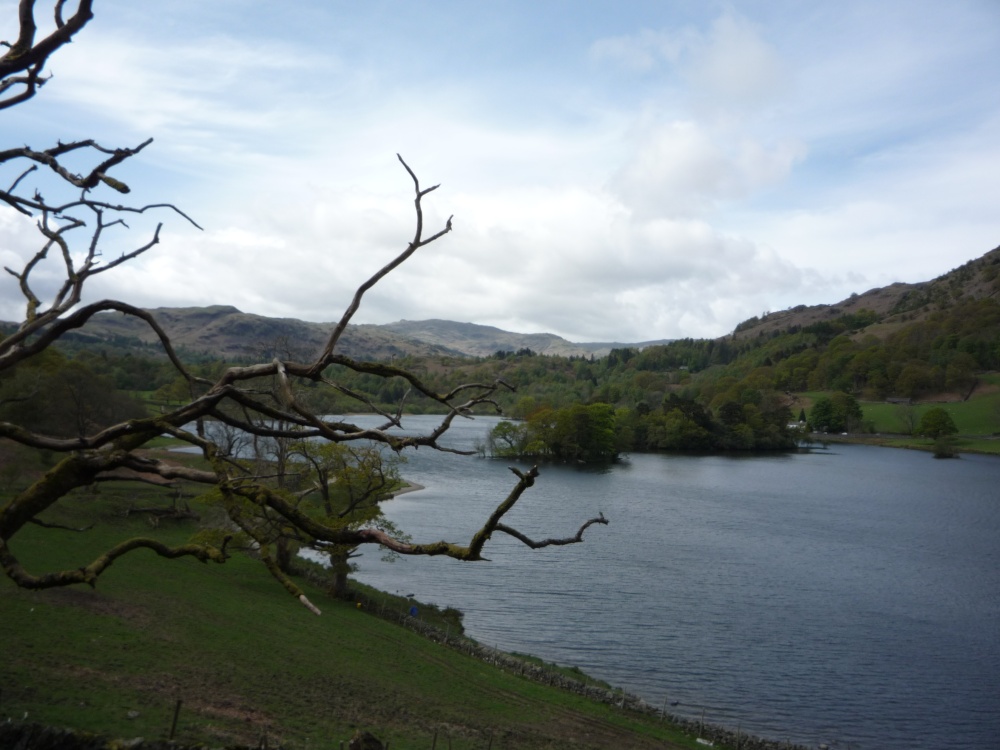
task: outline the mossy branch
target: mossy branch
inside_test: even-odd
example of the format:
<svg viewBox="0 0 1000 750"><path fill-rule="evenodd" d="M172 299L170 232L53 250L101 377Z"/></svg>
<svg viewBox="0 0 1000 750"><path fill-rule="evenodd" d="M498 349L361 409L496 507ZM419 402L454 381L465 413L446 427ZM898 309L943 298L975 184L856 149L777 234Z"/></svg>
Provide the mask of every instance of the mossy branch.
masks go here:
<svg viewBox="0 0 1000 750"><path fill-rule="evenodd" d="M193 557L204 563L210 562L223 563L228 557L225 551L225 545L221 548L198 544L188 544L175 547L168 546L157 540L148 538L134 538L122 542L98 557L85 567L48 573L39 576L33 575L24 568L10 549L5 540L0 539L0 563L8 577L19 586L29 589L46 589L84 583L94 587L99 576L119 558L126 554L139 549L148 549L160 556L170 559L185 557Z"/></svg>

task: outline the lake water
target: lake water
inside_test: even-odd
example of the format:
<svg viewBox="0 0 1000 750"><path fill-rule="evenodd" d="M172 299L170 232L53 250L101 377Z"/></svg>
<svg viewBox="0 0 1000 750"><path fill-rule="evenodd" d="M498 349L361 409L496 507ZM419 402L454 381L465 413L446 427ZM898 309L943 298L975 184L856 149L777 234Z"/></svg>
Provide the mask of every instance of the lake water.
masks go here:
<svg viewBox="0 0 1000 750"><path fill-rule="evenodd" d="M583 544L533 551L500 533L485 548L490 562L462 563L442 558L405 558L389 564L371 550L360 559L360 581L465 612L467 634L483 643L579 667L658 706L679 701L668 710L774 739L861 749L1000 748L1000 459L977 456L942 462L926 453L845 445L809 453L747 457L637 455L604 471L547 466L506 521L533 538L572 536L583 521L603 511L611 525L590 527ZM385 512L417 541L465 541L517 481L502 462L421 451L411 452L403 475L427 488L388 502ZM452 444L468 446L496 421L482 418L457 424ZM416 416L403 424L414 430L424 429L434 418Z"/></svg>

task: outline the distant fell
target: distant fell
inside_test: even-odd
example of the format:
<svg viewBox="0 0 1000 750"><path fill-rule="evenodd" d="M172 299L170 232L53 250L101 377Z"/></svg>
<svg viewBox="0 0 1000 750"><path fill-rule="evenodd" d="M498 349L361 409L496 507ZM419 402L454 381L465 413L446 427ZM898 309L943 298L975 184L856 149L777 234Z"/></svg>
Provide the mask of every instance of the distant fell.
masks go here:
<svg viewBox="0 0 1000 750"><path fill-rule="evenodd" d="M640 348L665 341L626 344L610 343L573 343L553 334L517 334L489 326L440 320L402 321L386 325L362 324L348 326L339 344L339 352L356 359L385 361L404 356L427 357L436 356L483 357L502 351L519 351L527 349L539 354L590 357L603 357L613 348L626 346ZM187 359L220 358L231 360L279 356L303 360L309 359L320 352L335 324L309 322L291 318L272 318L241 311L233 306L216 305L205 307L156 308L149 311L168 335L176 349ZM102 313L93 317L85 327L68 335L65 343L72 348L102 347L151 354L160 350L156 334L141 320L118 313Z"/></svg>
<svg viewBox="0 0 1000 750"><path fill-rule="evenodd" d="M255 359L276 354L293 359L308 360L321 351L334 327L334 323L315 323L289 318L273 318L243 312L233 306L218 305L207 307L159 308L148 310L168 335L176 349L186 358L223 358L228 360ZM67 337L72 346L110 346L117 349L159 350L159 344L155 333L141 320L116 313L103 313L94 316L85 328ZM388 360L394 357L410 355L419 357L452 354L449 349L415 341L409 341L374 326L349 326L342 337L340 349L347 356L363 360Z"/></svg>
<svg viewBox="0 0 1000 750"><path fill-rule="evenodd" d="M1000 296L1000 247L930 281L910 284L896 283L855 295L831 305L802 305L742 321L728 337L743 339L793 331L854 316L865 322L858 335L873 335L883 338L911 322L919 321L958 302ZM629 348L640 349L671 342L667 339L634 343L574 343L552 333L521 334L486 325L435 319L419 321L404 320L384 325L368 324L348 325L338 348L344 355L357 359L385 361L404 356L488 357L496 353L529 350L538 354L569 357L604 357L613 349ZM159 308L150 311L185 358L257 359L277 354L295 359L310 359L321 350L335 324L309 322L291 318L273 318L243 312L233 306L216 305L205 307ZM63 342L72 348L100 347L151 354L161 351L155 334L140 320L117 313L104 313L94 316L85 327L66 336ZM14 324L0 322L0 333L15 328Z"/></svg>
<svg viewBox="0 0 1000 750"><path fill-rule="evenodd" d="M516 351L528 349L538 354L561 356L605 356L613 348L631 347L640 349L652 345L669 343L669 339L628 344L611 342L593 343L575 343L551 333L524 334L510 332L491 326L436 319L418 321L402 321L375 327L393 332L407 339L444 347L471 356L489 356L499 351Z"/></svg>
<svg viewBox="0 0 1000 750"><path fill-rule="evenodd" d="M783 311L773 312L746 320L738 325L732 335L738 339L785 332L869 311L874 314L872 322L864 328L864 333L884 337L911 322L923 320L935 312L949 307L961 300L975 300L985 298L1000 298L1000 246L981 256L930 281L910 284L898 283L853 295L833 305L800 305Z"/></svg>

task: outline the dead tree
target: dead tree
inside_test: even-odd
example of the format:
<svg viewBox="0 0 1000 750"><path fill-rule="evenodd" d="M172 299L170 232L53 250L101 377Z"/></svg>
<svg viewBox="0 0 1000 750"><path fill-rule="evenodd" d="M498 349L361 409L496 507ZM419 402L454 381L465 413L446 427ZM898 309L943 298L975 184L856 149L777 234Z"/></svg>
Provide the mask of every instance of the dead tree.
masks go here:
<svg viewBox="0 0 1000 750"><path fill-rule="evenodd" d="M309 546L377 544L402 555L442 555L464 561L481 561L484 546L494 532L508 533L531 547L580 542L584 530L594 523L606 523L604 516L587 521L573 537L535 542L501 521L534 481L539 471L518 472L516 485L466 544L446 541L411 543L378 528L352 528L330 523L302 508L298 496L232 458L204 426L210 420L259 439L321 440L333 442L374 441L397 451L418 446L449 452L438 442L456 419L470 417L480 409L500 410L493 395L505 385L500 382L467 383L440 394L410 372L386 363L359 361L340 353L338 345L367 291L424 247L452 231L451 219L430 233L424 227L424 201L438 186L424 188L407 163L399 159L414 187L415 229L404 250L359 287L319 353L304 361L278 357L250 365L230 367L215 379L195 376L178 357L167 334L148 311L116 299L85 303L83 292L89 279L138 258L158 244L162 224L158 224L141 240L109 261L101 255L109 235L127 230L125 218L162 212L198 225L172 203L128 207L101 197L109 190L126 195L130 188L109 173L116 167L141 153L153 139L131 148L108 148L90 139L39 149L26 146L0 151L0 169L13 170L9 187L0 189L0 202L36 220L41 246L19 269L4 269L15 278L24 302L24 316L15 331L0 341L0 375L13 371L101 313L116 312L142 320L156 335L171 364L190 387L191 399L165 413L120 421L70 437L52 435L11 422L0 421L0 438L58 456L55 466L0 509L0 567L17 586L39 589L85 583L92 586L115 560L136 549L149 549L166 558L193 557L203 562L225 562L229 540L169 546L151 537L126 538L95 558L68 569L39 572L26 570L14 550L17 534L71 491L130 472L169 481L181 479L200 484L214 493L232 525L253 538L263 563L286 590L318 614L299 587L278 567L272 535L258 521L265 517ZM11 106L36 94L47 58L91 19L91 2L79 1L71 18L63 19L65 0L55 0L55 32L36 41L33 0L20 0L19 33L0 62L0 108ZM338 368L385 378L403 378L410 390L434 401L444 414L439 425L426 435L401 437L388 431L401 422L402 401L394 414L382 411L337 381ZM331 388L358 402L358 410L380 413L385 422L376 429L324 418L307 407L296 386L312 384ZM210 469L193 469L150 457L141 449L164 432L200 449ZM36 270L46 261L61 263L64 279L51 295L36 294ZM74 194L61 200L43 197L41 189L28 190L29 176L57 194L70 190ZM90 158L91 170L77 174L65 164L70 156L75 164Z"/></svg>
<svg viewBox="0 0 1000 750"><path fill-rule="evenodd" d="M0 109L11 107L32 98L48 79L44 77L44 68L50 56L62 46L71 42L73 38L92 18L92 0L79 0L73 13L67 17L65 13L66 0L55 0L53 11L54 30L42 39L37 39L38 31L34 13L36 0L20 0L18 4L18 35L14 41L4 40L0 44L8 50L0 59Z"/></svg>

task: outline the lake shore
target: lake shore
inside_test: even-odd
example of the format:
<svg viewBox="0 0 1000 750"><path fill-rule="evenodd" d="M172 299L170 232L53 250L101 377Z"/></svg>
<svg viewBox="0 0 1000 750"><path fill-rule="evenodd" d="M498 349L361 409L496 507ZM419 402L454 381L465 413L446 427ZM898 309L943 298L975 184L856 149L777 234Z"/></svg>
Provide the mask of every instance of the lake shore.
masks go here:
<svg viewBox="0 0 1000 750"><path fill-rule="evenodd" d="M805 440L805 447L814 444L844 443L930 452L935 451L935 445L929 439L898 434L850 433L846 434L822 434L810 433ZM1000 455L1000 440L995 436L959 436L955 436L953 447L957 454L970 453L996 456Z"/></svg>
<svg viewBox="0 0 1000 750"><path fill-rule="evenodd" d="M395 491L391 495L392 499L401 495L426 489L426 487L417 483L404 480L404 484L403 487Z"/></svg>

